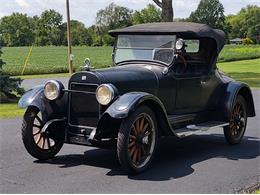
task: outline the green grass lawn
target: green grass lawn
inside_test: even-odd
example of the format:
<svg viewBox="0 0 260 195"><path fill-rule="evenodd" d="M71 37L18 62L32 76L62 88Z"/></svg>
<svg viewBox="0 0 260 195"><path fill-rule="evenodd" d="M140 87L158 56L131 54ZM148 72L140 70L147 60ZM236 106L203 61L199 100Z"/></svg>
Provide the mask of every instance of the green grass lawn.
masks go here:
<svg viewBox="0 0 260 195"><path fill-rule="evenodd" d="M251 87L258 88L260 88L260 57L259 59L249 60L244 60L232 62L217 63L220 70L226 73L235 79L240 81L245 82Z"/></svg>
<svg viewBox="0 0 260 195"><path fill-rule="evenodd" d="M243 45L226 45L221 52L218 59L218 62L226 62L242 60L253 59L260 58L260 45L251 45L247 46Z"/></svg>
<svg viewBox="0 0 260 195"><path fill-rule="evenodd" d="M33 74L63 73L68 72L67 63L67 47L61 47L49 46L47 47L33 47L32 53L24 74L26 75ZM93 66L98 67L104 67L108 66L112 64L111 57L112 47L92 47L80 46L78 47L73 47L74 60L73 63L76 70L81 66L82 66L85 58L90 58ZM3 47L3 60L7 63L3 67L5 72L11 75L20 75L25 61L29 51L29 47Z"/></svg>
<svg viewBox="0 0 260 195"><path fill-rule="evenodd" d="M61 73L68 72L67 65L67 48L64 46L59 47L51 46L46 47L33 47L32 53L28 64L25 70L25 75L34 74L46 74ZM74 61L74 67L77 71L82 64L85 58L90 58L94 67L98 68L110 66L112 62L111 57L112 47L94 47L79 46L73 47ZM12 75L20 75L23 68L24 61L25 61L29 51L29 47L3 47L3 60L7 63L3 67L5 72ZM219 62L232 61L246 59L251 59L260 58L260 45L253 45L249 46L239 45L226 45L220 54L219 58Z"/></svg>
<svg viewBox="0 0 260 195"><path fill-rule="evenodd" d="M3 103L5 104L0 104L0 118L6 118L15 117L19 117L23 116L25 110L20 108L19 109L17 103Z"/></svg>

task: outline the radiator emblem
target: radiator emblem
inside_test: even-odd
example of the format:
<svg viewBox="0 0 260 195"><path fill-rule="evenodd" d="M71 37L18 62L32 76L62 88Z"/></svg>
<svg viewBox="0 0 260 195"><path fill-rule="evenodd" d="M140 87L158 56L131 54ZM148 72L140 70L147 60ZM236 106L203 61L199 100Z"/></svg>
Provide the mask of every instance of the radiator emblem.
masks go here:
<svg viewBox="0 0 260 195"><path fill-rule="evenodd" d="M82 80L86 80L88 78L86 76L82 76Z"/></svg>

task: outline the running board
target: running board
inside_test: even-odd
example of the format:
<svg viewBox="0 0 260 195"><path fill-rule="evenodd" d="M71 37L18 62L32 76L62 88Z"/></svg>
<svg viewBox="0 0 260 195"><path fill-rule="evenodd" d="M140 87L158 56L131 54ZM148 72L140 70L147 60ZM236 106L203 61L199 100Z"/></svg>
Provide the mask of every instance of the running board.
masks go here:
<svg viewBox="0 0 260 195"><path fill-rule="evenodd" d="M195 125L196 124L187 125L186 128L177 129L176 132L179 138L180 137L184 137L195 134L195 133L205 131L211 130L216 128L223 127L229 125L229 123L227 122L214 121L210 121L208 122L202 123Z"/></svg>

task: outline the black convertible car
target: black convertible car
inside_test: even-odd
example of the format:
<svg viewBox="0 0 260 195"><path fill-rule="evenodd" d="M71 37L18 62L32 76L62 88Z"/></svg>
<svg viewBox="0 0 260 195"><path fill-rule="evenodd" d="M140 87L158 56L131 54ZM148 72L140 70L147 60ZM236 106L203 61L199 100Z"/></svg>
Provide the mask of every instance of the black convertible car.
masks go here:
<svg viewBox="0 0 260 195"><path fill-rule="evenodd" d="M150 164L154 155L158 138L162 136L175 136L181 138L195 133L199 131L204 131L223 126L225 138L229 144L236 144L240 142L245 132L248 117L255 117L255 112L252 94L248 85L235 81L218 70L216 66L217 57L225 43L225 35L221 30L213 29L203 24L175 22L171 23L157 23L136 25L121 29L109 31L111 35L117 39L112 53L113 67L95 70L86 65L83 71L73 74L70 79L67 90L58 80L50 80L44 85L35 87L27 92L19 101L20 107L28 107L25 113L22 129L22 135L24 146L33 157L43 160L53 158L59 151L64 143L84 145L106 148L116 146L119 161L124 169L129 173L138 173L146 169Z"/></svg>

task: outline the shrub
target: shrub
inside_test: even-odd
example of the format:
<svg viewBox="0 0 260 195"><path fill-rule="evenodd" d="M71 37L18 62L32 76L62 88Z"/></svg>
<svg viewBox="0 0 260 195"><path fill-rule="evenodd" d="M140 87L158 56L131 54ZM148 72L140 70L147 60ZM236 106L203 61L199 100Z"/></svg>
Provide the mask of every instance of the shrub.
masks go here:
<svg viewBox="0 0 260 195"><path fill-rule="evenodd" d="M247 37L248 38L243 39L242 41L244 45L247 45L254 44L254 41L251 39Z"/></svg>
<svg viewBox="0 0 260 195"><path fill-rule="evenodd" d="M2 67L5 64L1 58L0 59L0 102L3 103L17 101L17 96L21 95L24 93L24 89L20 87L20 85L22 81L20 78L12 78L8 75L3 72ZM1 48L0 46L0 58L2 54Z"/></svg>

